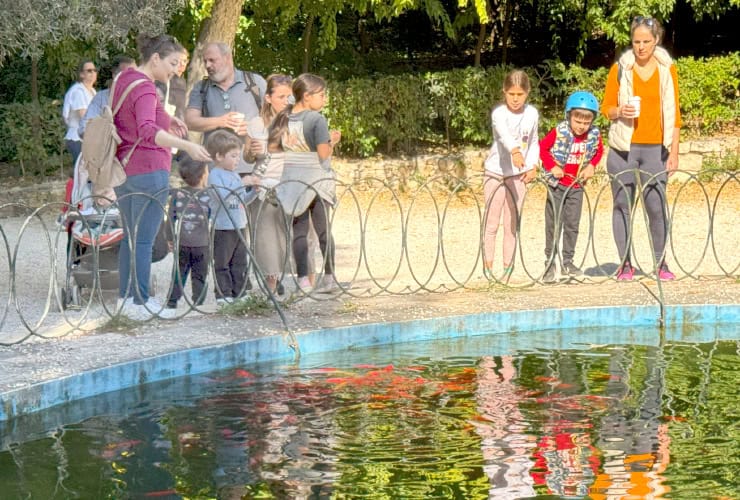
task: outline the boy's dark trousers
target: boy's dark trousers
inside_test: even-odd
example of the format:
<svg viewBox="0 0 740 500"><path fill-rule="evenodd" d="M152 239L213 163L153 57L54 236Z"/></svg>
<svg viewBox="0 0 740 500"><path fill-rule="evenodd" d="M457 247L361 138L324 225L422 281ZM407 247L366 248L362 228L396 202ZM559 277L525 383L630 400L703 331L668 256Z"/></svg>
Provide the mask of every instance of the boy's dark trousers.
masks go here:
<svg viewBox="0 0 740 500"><path fill-rule="evenodd" d="M168 307L174 308L181 297L183 293L183 289L189 274L192 275L191 281L192 291L192 303L195 305L202 305L204 301L206 293L206 281L208 273L210 254L209 247L194 247L180 246L178 254L179 264L179 274L174 282L173 287L167 302Z"/></svg>
<svg viewBox="0 0 740 500"><path fill-rule="evenodd" d="M562 264L572 263L575 253L575 247L577 242L583 199L583 192L582 188L567 187L560 184L554 187L548 185L548 195L545 210L546 239L545 246L546 261L549 263L552 256L558 253L558 243L562 231ZM552 262L556 263L557 259L553 258Z"/></svg>
<svg viewBox="0 0 740 500"><path fill-rule="evenodd" d="M215 230L213 243L214 265L216 282L215 293L217 299L224 298L238 298L246 291L247 267L247 249L244 243L246 237L243 230Z"/></svg>

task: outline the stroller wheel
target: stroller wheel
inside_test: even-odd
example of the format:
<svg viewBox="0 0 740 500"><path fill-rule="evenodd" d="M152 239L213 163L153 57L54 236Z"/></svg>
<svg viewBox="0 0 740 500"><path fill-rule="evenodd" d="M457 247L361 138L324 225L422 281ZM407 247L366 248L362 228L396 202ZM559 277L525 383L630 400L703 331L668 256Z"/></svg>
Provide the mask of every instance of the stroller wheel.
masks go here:
<svg viewBox="0 0 740 500"><path fill-rule="evenodd" d="M61 288L60 296L61 302L62 310L66 310L70 308L79 308L81 305L81 300L80 287L73 283L70 287L66 288Z"/></svg>
<svg viewBox="0 0 740 500"><path fill-rule="evenodd" d="M77 307L81 307L82 303L81 302L81 292L80 287L75 284L70 289L70 305Z"/></svg>

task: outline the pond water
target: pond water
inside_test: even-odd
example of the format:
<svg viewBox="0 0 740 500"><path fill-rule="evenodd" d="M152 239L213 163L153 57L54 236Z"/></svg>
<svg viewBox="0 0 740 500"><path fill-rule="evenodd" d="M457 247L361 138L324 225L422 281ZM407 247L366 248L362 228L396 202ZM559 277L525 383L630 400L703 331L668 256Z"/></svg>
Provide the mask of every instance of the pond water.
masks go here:
<svg viewBox="0 0 740 500"><path fill-rule="evenodd" d="M299 365L261 364L139 387L9 422L0 427L0 481L3 498L227 498L418 498L511 499L535 497L614 499L652 498L723 499L740 497L740 332L734 327L721 335L649 330L526 333L407 344L305 357ZM607 337L611 343L590 343Z"/></svg>

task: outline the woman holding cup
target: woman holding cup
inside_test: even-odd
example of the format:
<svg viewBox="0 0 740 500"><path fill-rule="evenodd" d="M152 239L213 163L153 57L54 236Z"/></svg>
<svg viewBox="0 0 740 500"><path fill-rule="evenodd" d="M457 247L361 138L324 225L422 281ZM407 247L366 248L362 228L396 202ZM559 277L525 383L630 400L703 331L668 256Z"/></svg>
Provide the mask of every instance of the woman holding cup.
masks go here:
<svg viewBox="0 0 740 500"><path fill-rule="evenodd" d="M681 121L677 72L671 57L665 49L659 46L663 30L655 18L638 16L632 22L630 31L632 47L620 56L609 72L601 111L611 122L608 138L610 148L607 159L607 170L610 175L613 198L613 232L621 263L617 273L617 280L626 281L633 280L635 270L632 264L630 251L631 215L636 190L639 186L649 223L649 232L655 259L655 275L661 280L673 280L675 276L665 263L665 250L668 231L666 192L667 177L678 168L678 150Z"/></svg>
<svg viewBox="0 0 740 500"><path fill-rule="evenodd" d="M287 219L282 209L275 200L273 188L280 182L283 173L284 157L279 136L270 137L268 128L277 114L286 108L292 95L292 78L286 75L277 74L267 77L267 88L260 116L247 122L247 145L244 156L247 163L256 163L252 173L243 178L244 184L256 186L259 193L259 201L250 204L247 209L251 228L251 240L256 263L260 270L264 274L267 286L272 293L276 291L287 263Z"/></svg>

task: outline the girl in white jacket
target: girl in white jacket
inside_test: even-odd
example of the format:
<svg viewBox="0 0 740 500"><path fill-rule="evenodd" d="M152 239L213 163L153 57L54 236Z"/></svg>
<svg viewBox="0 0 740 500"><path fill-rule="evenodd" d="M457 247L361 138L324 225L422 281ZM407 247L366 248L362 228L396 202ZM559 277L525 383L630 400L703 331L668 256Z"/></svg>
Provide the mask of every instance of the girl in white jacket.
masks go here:
<svg viewBox="0 0 740 500"><path fill-rule="evenodd" d="M484 190L485 200L484 229L484 265L487 272L492 272L496 237L503 210L503 260L504 272L503 279L507 281L512 272L516 242L517 224L525 193L525 184L534 179L539 158L538 127L539 116L537 110L526 102L531 88L529 79L524 71L516 70L511 72L505 77L503 87L504 103L494 108L492 112L493 144L485 164Z"/></svg>

